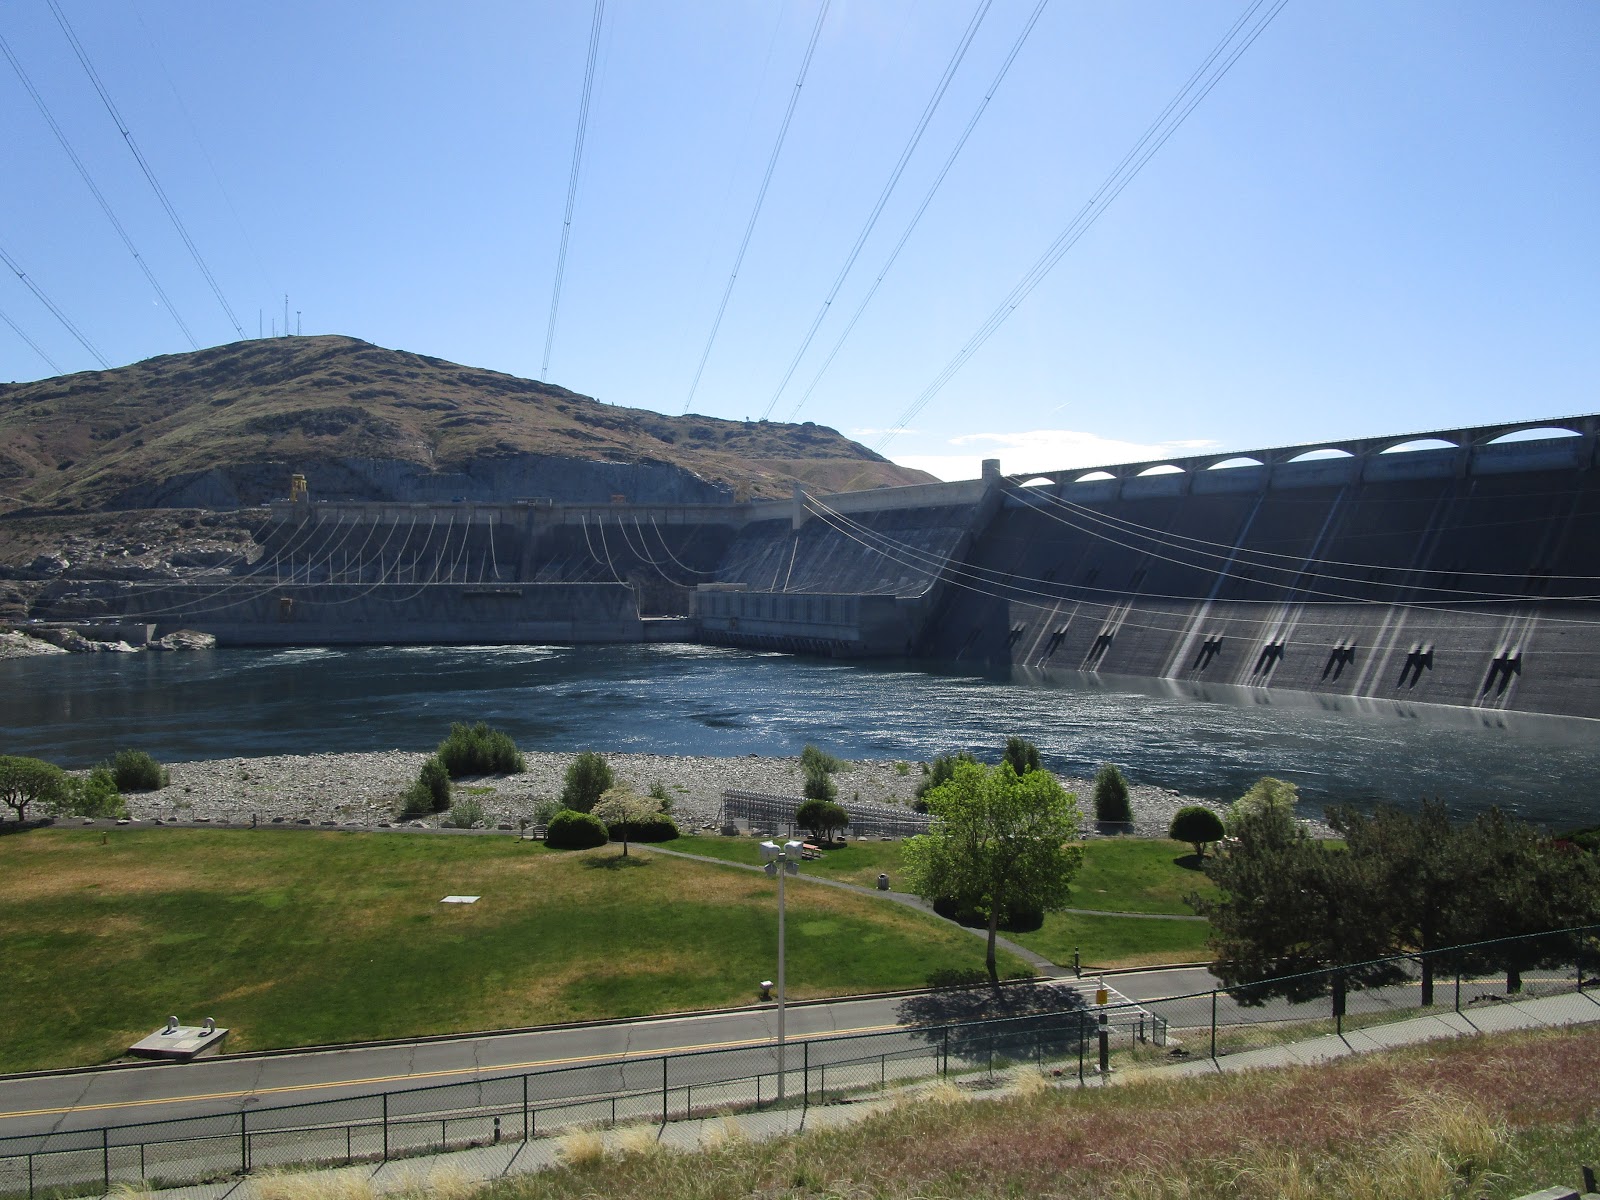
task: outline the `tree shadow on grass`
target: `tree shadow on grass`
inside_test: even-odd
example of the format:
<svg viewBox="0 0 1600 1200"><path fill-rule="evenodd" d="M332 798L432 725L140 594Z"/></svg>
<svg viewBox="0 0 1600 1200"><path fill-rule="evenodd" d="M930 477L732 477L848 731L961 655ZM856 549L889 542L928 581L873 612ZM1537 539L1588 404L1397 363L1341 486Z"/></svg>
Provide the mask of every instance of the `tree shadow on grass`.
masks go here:
<svg viewBox="0 0 1600 1200"><path fill-rule="evenodd" d="M1173 864L1184 870L1197 871L1203 870L1203 865L1206 859L1193 853L1177 857L1173 860Z"/></svg>
<svg viewBox="0 0 1600 1200"><path fill-rule="evenodd" d="M617 855L611 855L590 857L583 860L585 867L590 869L615 871L636 868L643 868L650 864L642 857Z"/></svg>

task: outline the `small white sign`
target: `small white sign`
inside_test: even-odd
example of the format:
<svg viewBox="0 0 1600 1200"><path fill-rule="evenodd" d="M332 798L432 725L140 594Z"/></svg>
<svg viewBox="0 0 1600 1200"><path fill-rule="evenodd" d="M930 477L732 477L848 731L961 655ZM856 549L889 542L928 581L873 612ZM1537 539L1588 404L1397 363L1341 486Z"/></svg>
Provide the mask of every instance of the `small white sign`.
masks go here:
<svg viewBox="0 0 1600 1200"><path fill-rule="evenodd" d="M451 904L471 904L475 903L479 900L480 896L450 895L443 898L442 903Z"/></svg>

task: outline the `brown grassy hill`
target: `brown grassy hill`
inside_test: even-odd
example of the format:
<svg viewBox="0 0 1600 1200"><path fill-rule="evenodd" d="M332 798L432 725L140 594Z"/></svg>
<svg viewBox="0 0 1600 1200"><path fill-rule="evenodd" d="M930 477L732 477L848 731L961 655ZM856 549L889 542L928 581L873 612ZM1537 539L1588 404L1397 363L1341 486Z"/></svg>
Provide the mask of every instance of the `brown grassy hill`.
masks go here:
<svg viewBox="0 0 1600 1200"><path fill-rule="evenodd" d="M576 499L592 463L628 464L632 473L613 466L588 489L639 490L638 499L787 495L795 479L824 492L929 481L929 475L899 467L824 426L669 416L607 405L561 388L336 335L244 341L202 351L160 357L121 368L0 387L0 511L65 512L184 505L231 507L284 494L289 471L304 471L321 498L418 499L457 489L475 499L538 495Z"/></svg>

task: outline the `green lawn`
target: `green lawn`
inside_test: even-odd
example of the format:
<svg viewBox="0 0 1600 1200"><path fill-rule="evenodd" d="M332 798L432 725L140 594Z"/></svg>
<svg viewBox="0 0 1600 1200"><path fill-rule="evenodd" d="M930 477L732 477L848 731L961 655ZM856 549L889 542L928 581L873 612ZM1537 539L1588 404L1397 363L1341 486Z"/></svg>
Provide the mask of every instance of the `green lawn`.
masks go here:
<svg viewBox="0 0 1600 1200"><path fill-rule="evenodd" d="M1096 838L1084 844L1084 864L1074 883L1070 907L1118 912L1193 916L1183 898L1192 892L1213 896L1216 888L1193 863L1191 846L1162 839ZM1053 912L1037 932L1007 936L1058 964L1071 965L1075 948L1084 966L1119 967L1209 959L1207 923ZM879 872L888 873L893 887L902 887L901 841L889 842L854 842L823 852L822 859L802 863L802 873L874 887ZM705 835L675 840L668 848L746 864L761 862L757 839Z"/></svg>
<svg viewBox="0 0 1600 1200"><path fill-rule="evenodd" d="M1183 898L1192 892L1213 896L1216 890L1207 877L1192 865L1192 847L1163 839L1099 838L1084 843L1084 865L1073 883L1071 907L1108 911L1193 915ZM875 886L879 872L889 874L892 888L902 889L901 841L852 842L823 852L822 859L802 863L801 872L869 887ZM666 848L748 864L761 862L757 838L702 835L672 841Z"/></svg>
<svg viewBox="0 0 1600 1200"><path fill-rule="evenodd" d="M227 1048L241 1050L462 1031L736 1004L754 999L755 983L776 970L775 884L761 876L650 853L637 845L625 864L615 846L566 855L519 839L267 830L41 830L0 838L0 967L9 1013L29 1016L0 1023L0 1072L107 1061L176 1012L186 1023L213 1016L232 1031ZM921 986L933 971L979 968L984 947L971 934L904 907L802 882L788 891L790 993L797 997ZM442 905L447 894L480 895L475 905ZM1003 971L1024 967L1008 956Z"/></svg>

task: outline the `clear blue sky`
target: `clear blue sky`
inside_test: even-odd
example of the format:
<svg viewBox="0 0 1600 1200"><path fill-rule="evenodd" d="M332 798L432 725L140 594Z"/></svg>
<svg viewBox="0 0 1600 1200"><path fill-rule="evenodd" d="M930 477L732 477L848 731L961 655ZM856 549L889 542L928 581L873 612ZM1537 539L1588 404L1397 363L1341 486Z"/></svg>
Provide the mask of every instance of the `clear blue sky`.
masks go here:
<svg viewBox="0 0 1600 1200"><path fill-rule="evenodd" d="M1231 448L1594 411L1600 348L1600 5L1591 1L1292 0L1087 233L885 451L954 479L996 455L1010 471L1120 461L1201 446ZM58 0L248 336L298 310L305 333L331 333L539 378L593 8L583 2ZM549 379L611 403L683 412L818 11L816 0L607 0ZM1244 1L1050 2L865 315L799 414L876 446L1060 233L1247 7ZM691 410L721 417L787 419L983 97L1035 0L994 0L923 139L788 390L773 396L978 5L978 0L834 0ZM6 186L0 190L0 244L115 366L189 348L6 62L0 64ZM16 0L0 9L0 31L201 346L234 340L234 329L157 202L44 0ZM0 267L0 309L67 372L97 364L13 274ZM8 327L0 324L0 380L56 373Z"/></svg>

